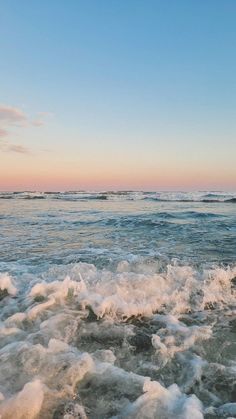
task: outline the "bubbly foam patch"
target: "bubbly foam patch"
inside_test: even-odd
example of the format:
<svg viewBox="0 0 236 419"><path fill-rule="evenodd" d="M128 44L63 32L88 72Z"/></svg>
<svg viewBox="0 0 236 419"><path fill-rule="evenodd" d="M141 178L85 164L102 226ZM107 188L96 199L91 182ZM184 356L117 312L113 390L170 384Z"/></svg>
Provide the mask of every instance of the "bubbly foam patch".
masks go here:
<svg viewBox="0 0 236 419"><path fill-rule="evenodd" d="M7 290L7 297L1 300L0 321L0 414L2 419L25 418L120 418L203 418L204 414L233 416L235 407L233 403L235 366L225 364L230 346L225 347L217 328L220 316L227 326L224 333L230 333L234 326L235 310L235 285L236 267L198 271L189 266L168 265L165 271L159 271L154 267L135 264L135 269L127 261L118 265L117 270L98 269L93 265L84 263L52 268L41 277L32 276L27 284L4 273L0 277L0 290Z"/></svg>
<svg viewBox="0 0 236 419"><path fill-rule="evenodd" d="M8 273L5 273L1 274L0 272L0 292L6 291L6 293L12 296L15 296L17 293L17 288L15 287L13 279L12 279Z"/></svg>
<svg viewBox="0 0 236 419"><path fill-rule="evenodd" d="M2 419L22 419L26 418L28 419L32 419L36 418L40 411L43 402L44 394L44 386L40 380L37 379L33 381L25 384L22 390L14 396L1 404L0 408L0 412Z"/></svg>

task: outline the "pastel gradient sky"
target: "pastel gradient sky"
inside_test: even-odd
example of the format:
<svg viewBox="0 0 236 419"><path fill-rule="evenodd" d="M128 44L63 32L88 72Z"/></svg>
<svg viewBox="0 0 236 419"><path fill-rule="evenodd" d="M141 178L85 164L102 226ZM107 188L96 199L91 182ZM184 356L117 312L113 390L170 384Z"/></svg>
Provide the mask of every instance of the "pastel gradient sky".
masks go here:
<svg viewBox="0 0 236 419"><path fill-rule="evenodd" d="M0 190L131 189L167 190L215 189L236 190L236 0L230 0L20 0L1 0L0 5Z"/></svg>

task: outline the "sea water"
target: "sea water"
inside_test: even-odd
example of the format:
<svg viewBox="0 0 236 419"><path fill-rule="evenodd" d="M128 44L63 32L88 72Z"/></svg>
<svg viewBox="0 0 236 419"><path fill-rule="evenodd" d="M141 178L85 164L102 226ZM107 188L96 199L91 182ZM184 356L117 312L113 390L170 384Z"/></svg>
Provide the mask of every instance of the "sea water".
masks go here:
<svg viewBox="0 0 236 419"><path fill-rule="evenodd" d="M207 419L236 417L236 194L220 192L88 192L21 192L0 194L0 415L1 419L46 418L63 419L82 418L98 419L113 418L176 418Z"/></svg>

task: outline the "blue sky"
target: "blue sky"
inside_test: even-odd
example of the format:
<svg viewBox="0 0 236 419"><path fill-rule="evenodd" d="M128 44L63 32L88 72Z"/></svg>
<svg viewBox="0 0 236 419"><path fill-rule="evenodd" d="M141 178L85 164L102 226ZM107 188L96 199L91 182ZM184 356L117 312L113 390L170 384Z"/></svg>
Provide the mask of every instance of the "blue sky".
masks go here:
<svg viewBox="0 0 236 419"><path fill-rule="evenodd" d="M0 102L4 108L22 111L28 120L40 120L40 125L19 126L13 121L3 122L1 141L5 143L0 149L0 157L3 161L0 186L14 188L29 187L42 188L46 185L51 188L55 186L103 188L107 187L149 189L220 188L233 189L236 185L235 155L236 149L236 0L166 0L118 0L71 0L29 1L3 0L0 5L0 40L1 62L0 71L1 91ZM22 147L22 152L17 152L16 145Z"/></svg>

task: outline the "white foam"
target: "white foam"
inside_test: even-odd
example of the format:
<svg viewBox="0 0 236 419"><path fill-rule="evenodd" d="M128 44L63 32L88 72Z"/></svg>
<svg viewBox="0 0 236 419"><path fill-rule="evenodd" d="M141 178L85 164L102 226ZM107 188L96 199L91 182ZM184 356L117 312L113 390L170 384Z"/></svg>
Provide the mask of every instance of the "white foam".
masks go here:
<svg viewBox="0 0 236 419"><path fill-rule="evenodd" d="M82 405L81 407L78 403L73 406L73 412L71 413L66 413L63 417L63 419L76 419L74 418L83 419L88 419L88 418L84 409Z"/></svg>
<svg viewBox="0 0 236 419"><path fill-rule="evenodd" d="M57 339L50 339L49 343L48 344L48 351L54 353L65 352L69 350L69 345L66 343Z"/></svg>
<svg viewBox="0 0 236 419"><path fill-rule="evenodd" d="M181 318L188 318L188 313L199 315L210 305L226 309L236 301L231 280L236 276L236 268L226 269L218 268L214 270L199 272L188 266L168 266L165 272L155 272L149 267L146 272L143 265L134 272L127 261L119 265L117 271L100 270L91 265L82 263L53 269L42 279L33 277L27 288L17 282L20 298L10 299L10 305L3 305L4 309L1 313L0 388L2 395L0 402L2 418L33 418L39 415L52 414L62 400L75 400L73 409L86 419L86 410L81 403L76 400L78 387L91 379L91 392L88 397L89 401L94 397L93 388L108 388L107 400L94 401L100 404L100 417L104 417L114 408L119 411L119 418L164 418L199 419L203 417L201 402L193 395L186 395L196 383L200 382L203 371L207 362L201 358L201 351L197 352L203 341L212 338L212 324L201 324L205 317L199 317L199 324L187 326ZM178 362L182 370L182 375L177 383L165 388L162 382L153 381L141 374L142 367L146 375L145 367L159 378L162 373L160 368L172 366L174 362ZM143 349L142 357L137 356L131 339L139 329L134 322L125 322L133 317L144 317L152 346ZM10 295L15 296L17 292L13 279L6 273L0 276L1 289L6 289ZM223 405L219 412L233 416L234 406ZM116 403L108 398L121 397ZM17 410L20 416L10 416ZM67 419L71 413L65 413ZM121 368L122 363L128 368Z"/></svg>
<svg viewBox="0 0 236 419"><path fill-rule="evenodd" d="M165 327L158 330L158 335L152 335L152 343L154 347L161 355L165 363L171 358L178 352L185 351L194 346L195 342L209 339L212 335L212 330L210 326L187 326L181 322L173 316L169 315L156 315L153 320L162 323Z"/></svg>
<svg viewBox="0 0 236 419"><path fill-rule="evenodd" d="M20 312L19 312L7 318L5 322L8 326L11 325L20 324L27 318L26 313Z"/></svg>
<svg viewBox="0 0 236 419"><path fill-rule="evenodd" d="M49 300L43 303L35 305L34 307L30 308L27 314L27 316L30 320L34 320L37 316L49 308L55 305L55 300L52 296Z"/></svg>
<svg viewBox="0 0 236 419"><path fill-rule="evenodd" d="M136 401L128 406L119 416L120 418L135 419L143 419L147 418L152 419L158 418L167 419L172 419L176 418L187 419L191 418L196 419L201 419L203 418L201 402L193 395L188 397L186 395L182 394L179 388L175 383L168 388L165 388L157 382L152 382L149 380L145 380L143 388L144 394L138 397Z"/></svg>
<svg viewBox="0 0 236 419"><path fill-rule="evenodd" d="M203 310L206 304L212 303L227 304L234 301L234 296L231 291L231 280L236 274L236 268L224 270L219 268L214 271L205 271L201 274L188 267L168 266L166 273L159 274L155 273L143 275L138 273L128 272L119 272L112 274L106 271L97 272L98 280L85 283L87 287L82 293L78 293L78 299L82 308L90 306L99 319L105 316L111 317L128 318L134 316L143 316L150 317L152 314L165 308L165 311L176 315L193 311Z"/></svg>
<svg viewBox="0 0 236 419"><path fill-rule="evenodd" d="M14 334L13 335L18 332L20 332L20 329L19 329L15 327L7 327L3 324L5 323L0 322L0 336L6 336L10 335Z"/></svg>
<svg viewBox="0 0 236 419"><path fill-rule="evenodd" d="M21 391L14 396L8 400L4 401L0 406L0 411L1 419L32 419L36 418L40 411L43 402L44 394L44 386L41 381L37 379L33 381L26 384Z"/></svg>
<svg viewBox="0 0 236 419"><path fill-rule="evenodd" d="M30 297L43 296L45 297L50 295L50 298L54 298L56 302L57 301L62 302L68 297L69 298L71 292L71 296L77 295L85 289L85 285L80 275L79 281L75 281L71 280L69 276L65 276L67 277L62 281L57 280L50 283L41 282L36 284L31 290L29 295Z"/></svg>
<svg viewBox="0 0 236 419"><path fill-rule="evenodd" d="M14 296L17 294L17 288L16 288L12 277L7 273L0 273L0 290L4 291L5 289L9 295Z"/></svg>
<svg viewBox="0 0 236 419"><path fill-rule="evenodd" d="M65 276L67 277L62 281L57 280L50 283L40 282L33 286L28 296L34 298L39 296L42 297L48 297L47 301L41 303L34 306L28 310L27 317L31 320L33 320L39 315L49 308L57 304L63 304L66 299L71 299L80 294L85 289L85 285L80 275L80 281L75 281L71 280L69 276Z"/></svg>

